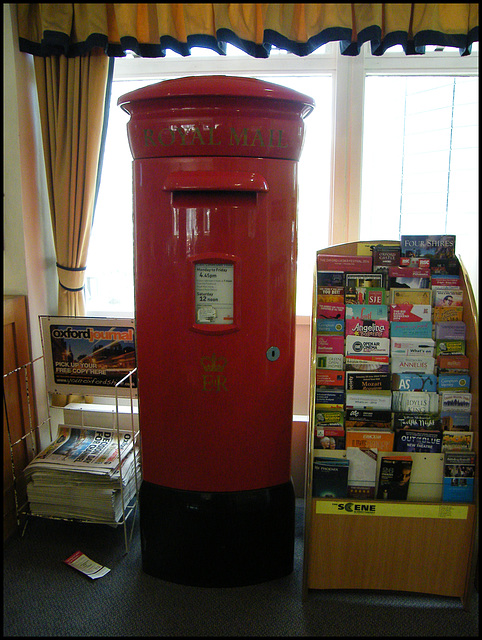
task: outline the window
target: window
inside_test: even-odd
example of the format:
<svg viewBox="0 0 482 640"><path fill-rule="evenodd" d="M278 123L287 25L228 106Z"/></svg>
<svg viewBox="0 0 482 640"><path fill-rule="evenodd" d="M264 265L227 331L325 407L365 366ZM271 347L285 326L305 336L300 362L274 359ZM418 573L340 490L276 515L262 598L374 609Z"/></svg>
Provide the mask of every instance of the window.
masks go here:
<svg viewBox="0 0 482 640"><path fill-rule="evenodd" d="M407 234L447 233L456 235L456 249L470 275L475 295L478 289L478 78L464 75L382 75L378 73L367 75L365 83L360 230L360 239L372 239L376 235L388 239Z"/></svg>
<svg viewBox="0 0 482 640"><path fill-rule="evenodd" d="M313 262L316 249L328 245L332 116L332 72L323 68L323 54L316 56L317 60L302 74L294 68L299 59L282 52L272 54L275 64L266 65L266 61L254 60L233 47L227 48L231 50L231 60L219 59L218 54L203 50L190 62L172 53L167 66L166 59L116 59L102 176L90 242L86 278L86 314L97 315L133 316L134 310L133 271L132 176L132 157L128 144L126 128L129 116L116 105L118 97L130 91L167 78L188 75L189 64L201 74L220 73L219 64L228 67L225 72L234 75L248 75L287 86L313 98L318 106L305 121L306 135L299 167L299 211L316 212L316 215L299 216L298 225L299 256L298 265L297 308L299 315L311 315ZM265 69L255 70L256 63L261 63ZM169 65L170 75L165 72ZM287 66L285 58L291 59Z"/></svg>
<svg viewBox="0 0 482 640"><path fill-rule="evenodd" d="M378 58L370 56L366 48L355 58L340 56L336 42L305 58L274 51L268 60L256 60L230 46L226 57L201 49L189 58L172 55L157 59L124 58L116 60L103 172L90 243L86 279L86 314L91 315L132 316L134 312L133 276L132 157L128 146L126 128L128 117L116 104L119 96L136 88L171 77L211 74L247 75L284 85L315 98L316 108L305 121L306 137L299 167L297 316L311 315L312 275L316 250L329 245L361 239L398 239L400 233L456 233L457 253L461 254L477 298L478 254L478 211L477 192L478 52L462 59L457 52L441 51L408 57L395 51Z"/></svg>

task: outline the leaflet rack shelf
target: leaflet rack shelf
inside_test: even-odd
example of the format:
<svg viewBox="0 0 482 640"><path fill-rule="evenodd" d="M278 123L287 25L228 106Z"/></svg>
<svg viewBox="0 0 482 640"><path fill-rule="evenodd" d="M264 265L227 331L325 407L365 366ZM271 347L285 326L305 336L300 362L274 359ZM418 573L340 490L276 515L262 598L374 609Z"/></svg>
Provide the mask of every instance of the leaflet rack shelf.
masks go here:
<svg viewBox="0 0 482 640"><path fill-rule="evenodd" d="M49 410L48 417L41 424L35 425L32 420L32 415L29 411L29 426L24 435L18 441L11 437L8 418L6 422L7 434L14 489L14 494L17 524L22 536L24 536L30 518L41 517L46 519L59 520L89 524L94 522L86 518L73 518L54 516L40 516L31 513L26 495L25 481L23 475L23 470L17 469L15 450L19 445L27 446L29 450L29 460L33 459L40 451L39 446L40 429L48 424L50 442L53 441L52 422ZM140 480L138 476L136 455L140 455L139 446L139 430L134 427L132 384L131 379L137 369L135 368L116 384L114 389L115 399L115 406L114 419L119 443L119 410L118 387L129 379L131 418L131 430L134 444L135 494L131 501L126 505L123 498L122 465L120 469L120 485L122 508L122 517L114 526L123 526L125 547L126 554L131 543L135 522L133 517L129 536L127 529L127 524L130 517L137 510ZM5 385L5 379L15 375L20 377L20 383L25 385L27 395L33 393L29 386L32 375L33 365L44 359L43 355L3 375ZM96 520L95 524L102 524L113 525L112 521L102 521ZM81 411L82 423L83 425L83 416ZM121 455L119 444L119 457Z"/></svg>
<svg viewBox="0 0 482 640"><path fill-rule="evenodd" d="M407 502L383 501L383 514L353 512L354 505L378 505L380 501L335 500L326 498L312 498L312 480L313 458L322 452L314 449L314 423L316 364L316 268L314 272L310 392L310 412L305 485L305 510L303 584L303 599L308 598L310 590L332 589L404 591L461 598L464 609L468 609L471 593L475 583L478 536L478 327L477 308L469 278L459 256L464 303L463 319L466 324L466 353L470 362L472 402L472 428L474 432L474 449L477 454L475 485L475 498L473 503L449 503L441 501L441 479L443 454L410 454L424 457L423 462L438 475L431 480L440 483L438 499L408 498ZM321 249L317 254L358 255L358 241ZM379 240L369 244L383 244L388 241ZM330 451L330 455L345 453Z"/></svg>

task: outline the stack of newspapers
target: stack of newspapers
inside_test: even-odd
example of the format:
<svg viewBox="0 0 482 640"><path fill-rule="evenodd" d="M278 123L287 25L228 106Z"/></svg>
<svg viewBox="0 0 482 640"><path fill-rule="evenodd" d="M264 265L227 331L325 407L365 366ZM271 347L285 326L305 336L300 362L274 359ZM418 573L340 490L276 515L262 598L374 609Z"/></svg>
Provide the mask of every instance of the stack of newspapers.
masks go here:
<svg viewBox="0 0 482 640"><path fill-rule="evenodd" d="M140 453L131 433L126 431L111 430L92 427L80 427L69 425L59 425L56 439L33 459L25 469L25 475L30 511L32 515L73 519L116 525L122 521L128 507L134 500L141 481Z"/></svg>

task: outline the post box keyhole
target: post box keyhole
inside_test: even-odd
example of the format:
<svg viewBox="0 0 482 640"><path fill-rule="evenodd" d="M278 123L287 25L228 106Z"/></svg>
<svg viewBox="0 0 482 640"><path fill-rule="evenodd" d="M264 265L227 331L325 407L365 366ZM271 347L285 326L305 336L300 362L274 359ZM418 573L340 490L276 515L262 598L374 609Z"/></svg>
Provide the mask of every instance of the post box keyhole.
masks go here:
<svg viewBox="0 0 482 640"><path fill-rule="evenodd" d="M268 360L272 361L276 361L278 359L280 355L280 351L278 347L272 346L267 351L267 356Z"/></svg>

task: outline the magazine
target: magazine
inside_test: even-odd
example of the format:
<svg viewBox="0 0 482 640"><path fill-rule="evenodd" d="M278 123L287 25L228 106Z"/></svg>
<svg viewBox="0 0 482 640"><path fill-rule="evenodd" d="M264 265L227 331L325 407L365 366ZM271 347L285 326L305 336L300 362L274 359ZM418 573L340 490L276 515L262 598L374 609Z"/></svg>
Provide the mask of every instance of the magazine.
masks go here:
<svg viewBox="0 0 482 640"><path fill-rule="evenodd" d="M348 481L347 497L355 499L371 499L375 498L376 475L378 450L375 448L368 448L348 447L346 450L349 462Z"/></svg>
<svg viewBox="0 0 482 640"><path fill-rule="evenodd" d="M313 461L313 479L312 496L326 498L342 498L347 497L348 483L349 461L345 458L315 457Z"/></svg>
<svg viewBox="0 0 482 640"><path fill-rule="evenodd" d="M377 494L377 499L392 500L406 500L410 482L412 463L412 458L409 456L401 456L399 457L383 457L381 463L379 475L379 484Z"/></svg>
<svg viewBox="0 0 482 640"><path fill-rule="evenodd" d="M451 451L447 451L444 455L444 464L443 493L442 500L453 502L471 502L474 497L474 484L476 453L472 451L457 452Z"/></svg>
<svg viewBox="0 0 482 640"><path fill-rule="evenodd" d="M122 431L110 430L59 424L57 438L33 459L24 471L31 514L40 516L79 519L116 525L121 521L125 509L133 499L140 481L140 455L137 444L134 448L131 432Z"/></svg>
<svg viewBox="0 0 482 640"><path fill-rule="evenodd" d="M451 259L455 257L455 245L456 239L455 235L401 235L400 240L401 256L414 257L427 257L431 259Z"/></svg>

